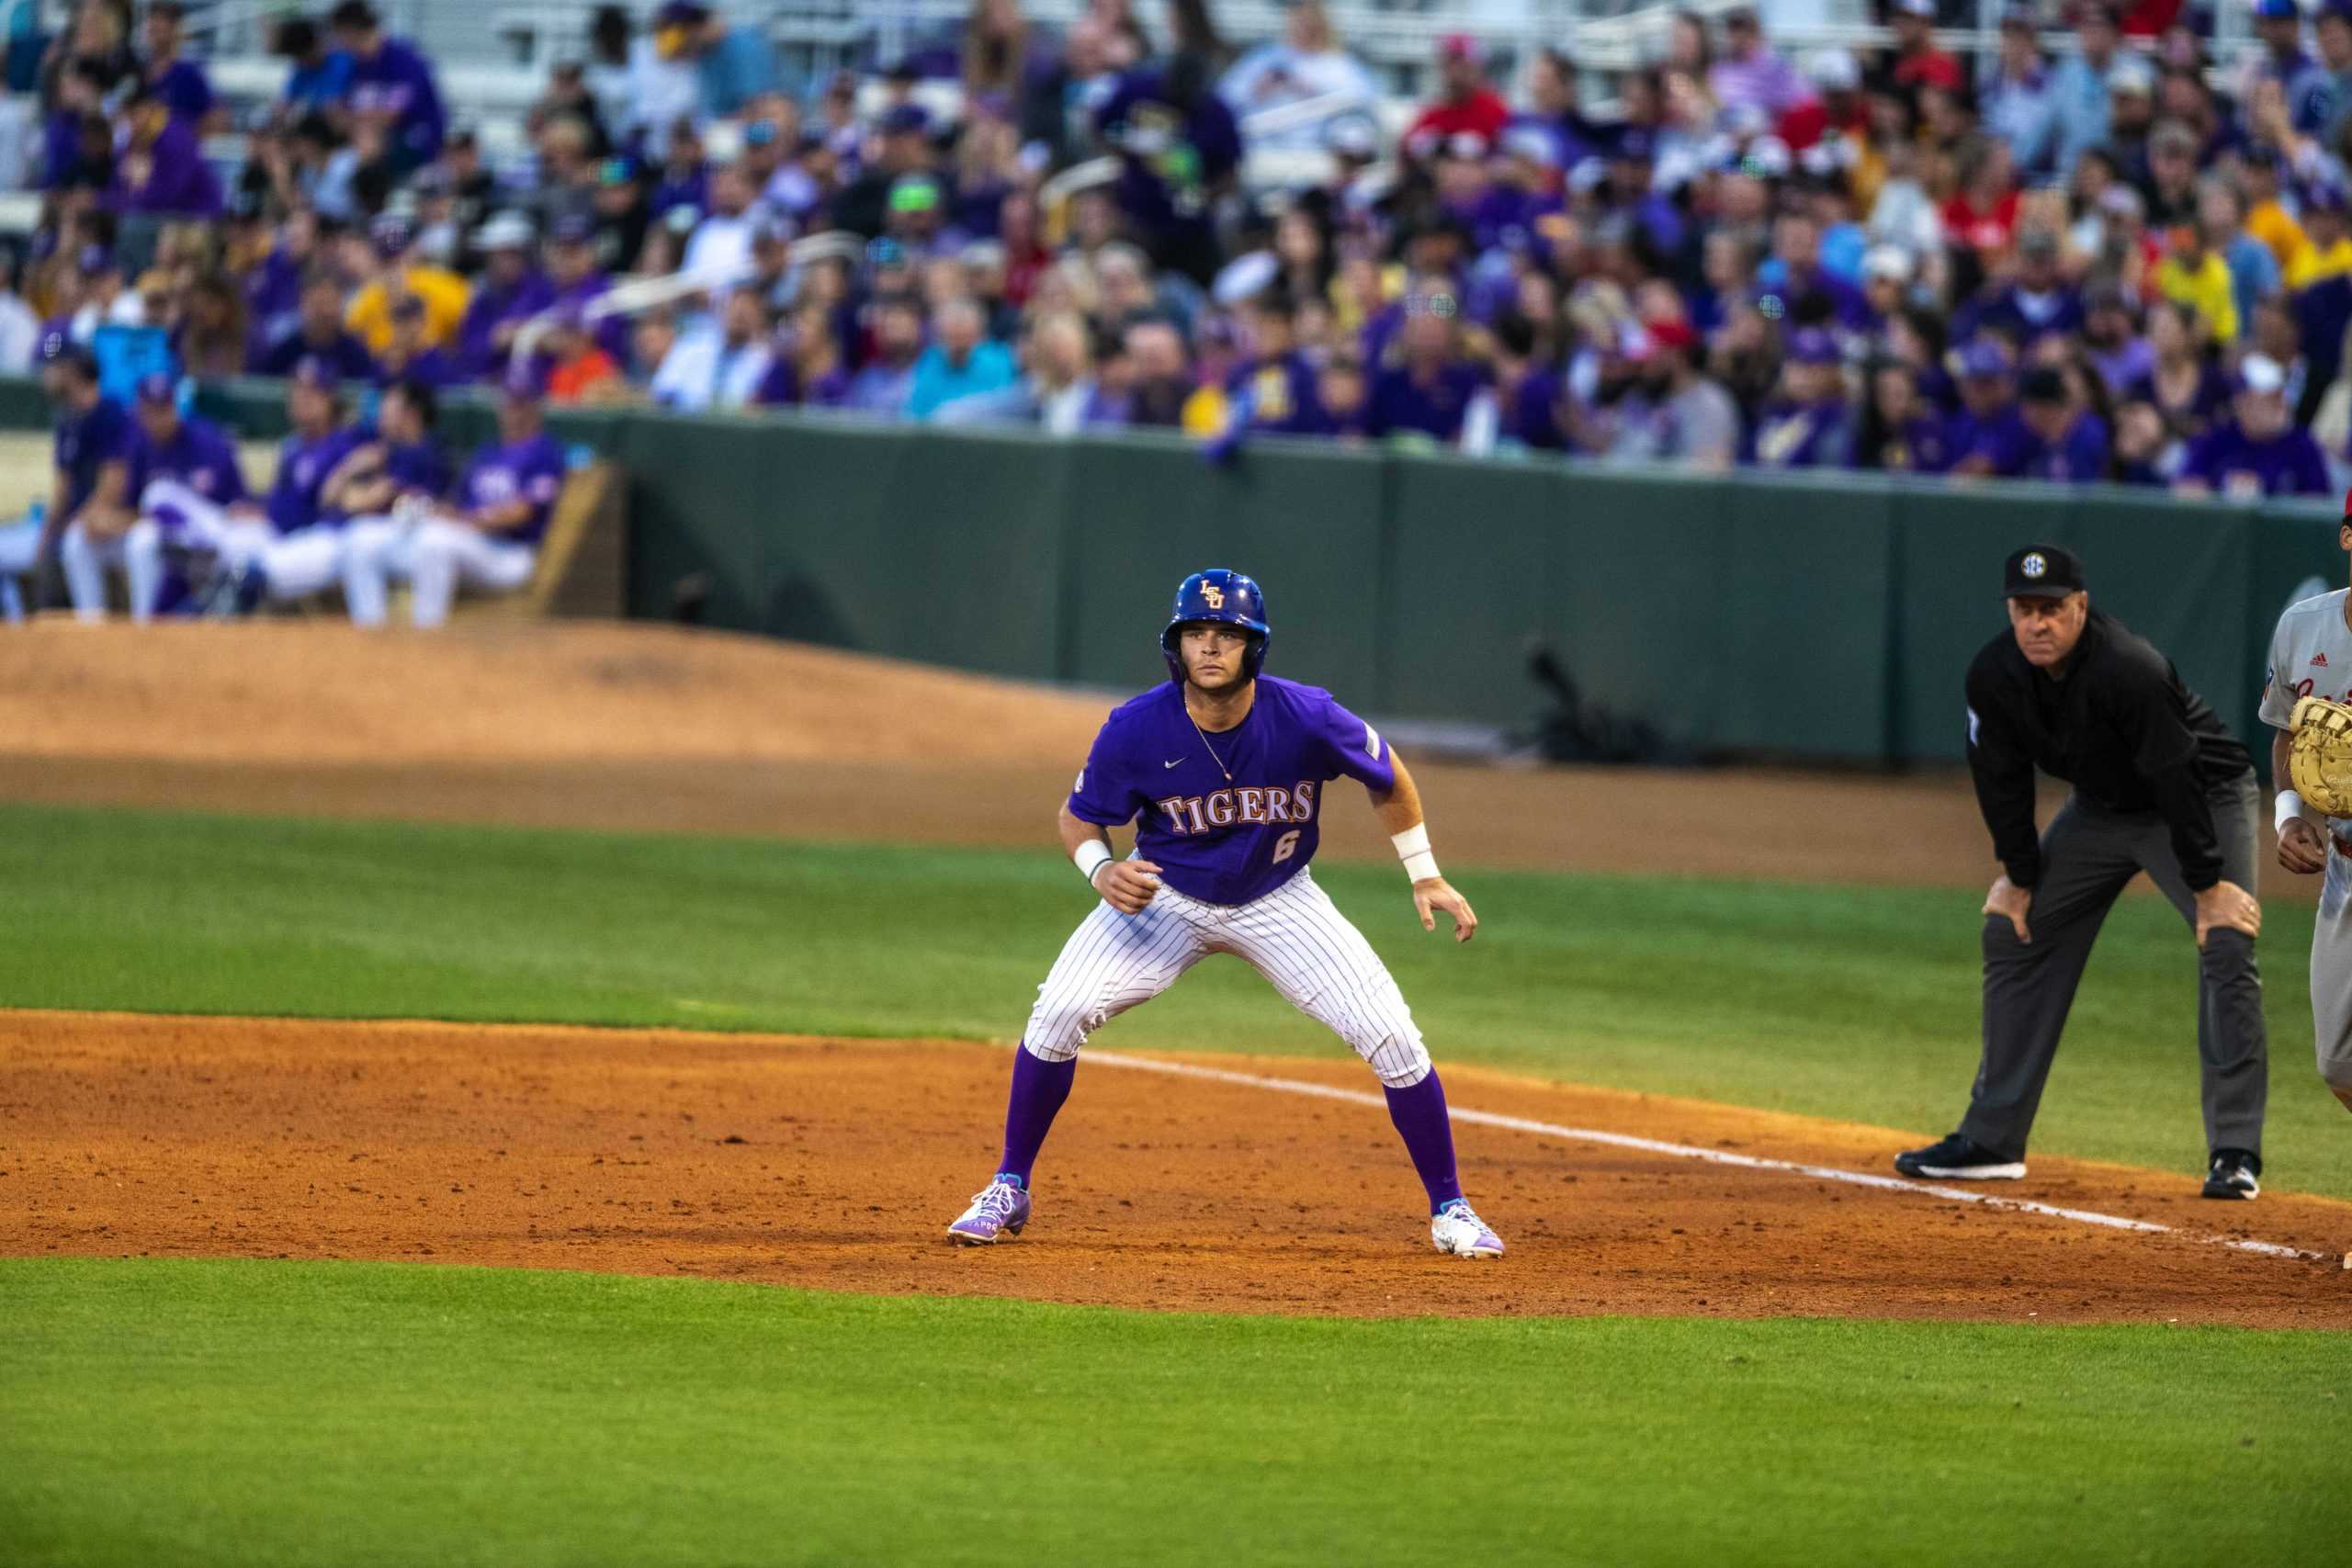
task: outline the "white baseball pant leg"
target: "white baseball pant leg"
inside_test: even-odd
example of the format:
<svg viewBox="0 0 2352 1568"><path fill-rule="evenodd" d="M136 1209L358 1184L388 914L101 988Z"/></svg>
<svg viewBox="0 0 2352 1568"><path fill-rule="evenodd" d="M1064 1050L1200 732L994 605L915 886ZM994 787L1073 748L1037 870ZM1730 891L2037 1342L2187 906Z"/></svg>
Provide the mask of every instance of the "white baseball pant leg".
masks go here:
<svg viewBox="0 0 2352 1568"><path fill-rule="evenodd" d="M1395 980L1362 933L1342 915L1305 868L1271 894L1232 910L1223 923L1221 946L1253 965L1294 1007L1340 1035L1389 1088L1408 1089L1428 1077L1432 1068L1422 1036Z"/></svg>
<svg viewBox="0 0 2352 1568"><path fill-rule="evenodd" d="M340 527L316 525L275 537L263 547L256 557L264 574L268 595L274 599L289 601L301 599L341 581L345 544Z"/></svg>
<svg viewBox="0 0 2352 1568"><path fill-rule="evenodd" d="M174 542L190 549L218 551L231 518L219 505L175 479L159 479L150 482L139 499L140 516L123 536L121 566L125 573L133 621L144 624L153 617L164 584L165 548Z"/></svg>
<svg viewBox="0 0 2352 1568"><path fill-rule="evenodd" d="M354 519L346 527L343 560L344 592L353 623L371 626L382 625L389 616L388 590L390 579L410 576L413 570L412 524L384 514Z"/></svg>
<svg viewBox="0 0 2352 1568"><path fill-rule="evenodd" d="M104 621L107 608L107 575L109 570L127 570L126 540L124 535L95 536L79 519L67 525L60 540L59 558L76 619L88 623Z"/></svg>
<svg viewBox="0 0 2352 1568"><path fill-rule="evenodd" d="M13 624L24 620L23 602L17 581L19 575L30 572L37 563L42 525L28 518L0 526L0 618Z"/></svg>
<svg viewBox="0 0 2352 1568"><path fill-rule="evenodd" d="M2352 860L2331 842L2314 927L2309 970L2309 989L2312 1008L2316 1065L2324 1082L2348 1111L2352 1110Z"/></svg>
<svg viewBox="0 0 2352 1568"><path fill-rule="evenodd" d="M518 591L529 583L536 565L536 550L532 546L499 536L447 518L434 515L417 524L411 544L412 620L419 628L445 625L459 585L502 593Z"/></svg>
<svg viewBox="0 0 2352 1568"><path fill-rule="evenodd" d="M1341 1036L1388 1088L1409 1088L1432 1070L1423 1040L1396 984L1365 940L1304 869L1280 889L1243 906L1203 904L1164 886L1141 914L1130 918L1100 902L1069 940L1044 984L1023 1040L1035 1055L1051 1062L1073 1057L1086 1038L1112 1018L1159 994L1204 955L1229 952L1253 965L1292 1005Z"/></svg>
<svg viewBox="0 0 2352 1568"><path fill-rule="evenodd" d="M1213 908L1163 887L1141 913L1129 917L1099 900L1069 939L1042 986L1023 1036L1024 1047L1045 1061L1072 1059L1087 1037L1114 1017L1159 994L1212 950L1206 930Z"/></svg>

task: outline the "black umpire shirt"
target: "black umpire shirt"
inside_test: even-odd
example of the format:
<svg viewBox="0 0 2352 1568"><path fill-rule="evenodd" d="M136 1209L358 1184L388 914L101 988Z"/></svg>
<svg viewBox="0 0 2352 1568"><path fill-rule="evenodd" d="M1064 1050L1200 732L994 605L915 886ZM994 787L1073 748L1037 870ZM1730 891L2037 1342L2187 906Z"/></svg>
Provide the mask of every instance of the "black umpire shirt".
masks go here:
<svg viewBox="0 0 2352 1568"><path fill-rule="evenodd" d="M2060 676L2032 666L2006 629L1977 654L1967 673L1968 756L1982 812L2010 882L2030 889L2039 881L2041 859L2034 816L2034 768L2071 784L2081 800L2115 812L2159 812L2167 823L2187 886L2200 893L2221 879L2222 867L2209 793L2252 770L2250 755L2153 645L2095 608Z"/></svg>

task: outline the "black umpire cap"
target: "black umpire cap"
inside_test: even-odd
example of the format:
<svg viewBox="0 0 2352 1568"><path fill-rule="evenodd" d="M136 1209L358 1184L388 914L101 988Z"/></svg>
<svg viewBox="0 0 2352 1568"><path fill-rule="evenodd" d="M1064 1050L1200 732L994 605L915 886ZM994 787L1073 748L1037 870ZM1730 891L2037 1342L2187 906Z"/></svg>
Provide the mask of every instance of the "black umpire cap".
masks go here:
<svg viewBox="0 0 2352 1568"><path fill-rule="evenodd" d="M2086 589L2082 564L2076 556L2057 546L2037 544L2025 547L2008 556L2005 568L2004 597L2062 597Z"/></svg>

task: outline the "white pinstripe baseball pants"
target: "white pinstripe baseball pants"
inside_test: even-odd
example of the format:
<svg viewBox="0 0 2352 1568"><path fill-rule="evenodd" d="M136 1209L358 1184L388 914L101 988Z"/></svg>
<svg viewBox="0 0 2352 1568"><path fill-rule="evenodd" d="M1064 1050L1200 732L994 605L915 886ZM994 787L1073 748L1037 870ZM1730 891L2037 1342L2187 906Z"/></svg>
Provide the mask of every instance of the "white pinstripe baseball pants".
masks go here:
<svg viewBox="0 0 2352 1568"><path fill-rule="evenodd" d="M1041 988L1024 1036L1024 1046L1044 1061L1069 1060L1090 1034L1115 1016L1159 995L1204 956L1229 953L1250 963L1295 1007L1340 1034L1389 1088L1409 1088L1429 1076L1432 1064L1399 988L1368 942L1303 868L1274 892L1244 905L1224 906L1197 901L1164 886L1142 913L1128 917L1100 901L1070 936Z"/></svg>

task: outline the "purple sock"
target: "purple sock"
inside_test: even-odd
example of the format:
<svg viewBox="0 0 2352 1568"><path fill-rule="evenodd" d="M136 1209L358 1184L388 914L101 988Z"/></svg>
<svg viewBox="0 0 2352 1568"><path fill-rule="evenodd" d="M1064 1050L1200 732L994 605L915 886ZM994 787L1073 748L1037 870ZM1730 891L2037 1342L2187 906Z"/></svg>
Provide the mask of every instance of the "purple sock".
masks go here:
<svg viewBox="0 0 2352 1568"><path fill-rule="evenodd" d="M1003 1148L997 1174L1017 1177L1024 1190L1029 1186L1032 1168L1056 1115L1068 1097L1074 1078L1076 1058L1047 1062L1029 1051L1024 1045L1016 1051L1008 1104Z"/></svg>
<svg viewBox="0 0 2352 1568"><path fill-rule="evenodd" d="M1462 1199L1445 1096L1434 1068L1419 1083L1408 1088L1385 1087L1385 1092L1393 1122L1405 1143L1413 1164L1427 1190L1432 1214L1448 1202Z"/></svg>

